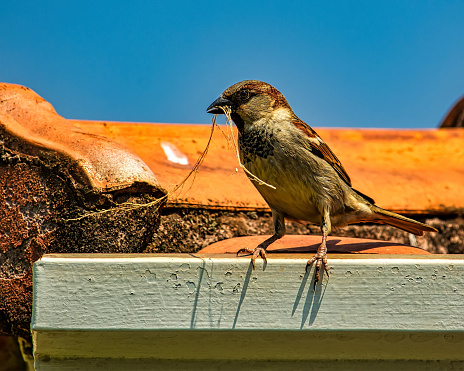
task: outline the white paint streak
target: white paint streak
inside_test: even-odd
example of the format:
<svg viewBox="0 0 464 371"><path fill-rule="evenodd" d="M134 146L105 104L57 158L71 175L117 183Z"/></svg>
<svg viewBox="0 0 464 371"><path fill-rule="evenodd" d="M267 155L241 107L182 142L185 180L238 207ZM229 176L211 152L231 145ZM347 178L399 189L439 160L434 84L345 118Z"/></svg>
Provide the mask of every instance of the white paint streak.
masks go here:
<svg viewBox="0 0 464 371"><path fill-rule="evenodd" d="M183 165L187 165L189 164L188 157L184 154L173 144L169 142L165 141L163 141L162 143L161 141L161 146L167 157L168 161L178 164Z"/></svg>

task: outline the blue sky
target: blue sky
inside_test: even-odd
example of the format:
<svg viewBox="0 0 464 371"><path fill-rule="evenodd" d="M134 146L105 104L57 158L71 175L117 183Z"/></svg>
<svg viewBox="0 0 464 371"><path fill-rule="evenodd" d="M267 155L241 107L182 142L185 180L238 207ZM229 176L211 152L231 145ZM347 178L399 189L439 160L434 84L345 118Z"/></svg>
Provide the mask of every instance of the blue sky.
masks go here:
<svg viewBox="0 0 464 371"><path fill-rule="evenodd" d="M210 116L204 110L229 85L245 79L258 79L270 83L283 92L297 115L311 125L331 127L389 127L393 128L436 127L452 104L464 93L464 0L315 1L295 2L287 1L38 1L3 0L0 21L0 81L20 84L30 87L53 104L59 114L67 118L97 120L182 123L210 123Z"/></svg>

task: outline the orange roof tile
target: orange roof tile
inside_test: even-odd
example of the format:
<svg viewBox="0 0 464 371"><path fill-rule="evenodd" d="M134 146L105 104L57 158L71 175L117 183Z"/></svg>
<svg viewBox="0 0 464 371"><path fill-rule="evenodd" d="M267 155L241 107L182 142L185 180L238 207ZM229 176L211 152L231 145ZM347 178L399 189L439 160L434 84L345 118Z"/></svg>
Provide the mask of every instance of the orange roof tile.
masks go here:
<svg viewBox="0 0 464 371"><path fill-rule="evenodd" d="M368 239L341 237L328 237L327 246L329 253L347 253L370 254L400 254L404 255L417 254L431 254L419 248L383 241ZM291 254L300 253L315 253L321 242L321 236L313 235L287 235L276 241L267 248L267 252ZM206 254L236 253L240 248L247 247L253 248L270 236L248 236L232 238L220 241L212 244L200 250L199 253Z"/></svg>
<svg viewBox="0 0 464 371"><path fill-rule="evenodd" d="M356 189L374 198L378 206L399 212L414 213L449 213L464 208L464 131L459 129L438 130L340 129L317 129L318 133L328 144L344 165ZM86 131L108 137L132 150L153 170L162 186L170 190L186 176L205 147L209 136L211 125L190 125L156 124L79 121L73 120L74 124ZM179 195L171 196L170 205L179 204L192 207L201 206L229 209L267 209L267 205L257 191L238 166L234 151L221 131L216 129L208 153L193 183L187 184ZM161 146L162 142L170 143L188 157L189 165L180 165L169 161ZM222 125L222 132L227 130Z"/></svg>
<svg viewBox="0 0 464 371"><path fill-rule="evenodd" d="M36 155L40 153L59 154L59 158L66 161L71 178L77 183L88 186L87 190L110 191L128 188L137 183L144 183L151 189L158 189L158 183L154 174L139 158L122 146L103 137L94 136L80 129L64 118L58 115L51 104L31 90L23 86L14 84L0 83L0 128L1 140L9 143L10 148L29 155Z"/></svg>

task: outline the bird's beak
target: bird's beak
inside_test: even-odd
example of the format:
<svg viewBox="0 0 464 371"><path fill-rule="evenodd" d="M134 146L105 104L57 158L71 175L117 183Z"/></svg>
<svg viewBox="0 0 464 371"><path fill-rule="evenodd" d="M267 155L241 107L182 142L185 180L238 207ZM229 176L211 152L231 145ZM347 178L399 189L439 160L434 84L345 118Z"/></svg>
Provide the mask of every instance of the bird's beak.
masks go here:
<svg viewBox="0 0 464 371"><path fill-rule="evenodd" d="M229 100L221 96L213 102L207 109L207 113L216 114L224 114L224 111L219 107L228 106L232 108L233 104L232 101Z"/></svg>

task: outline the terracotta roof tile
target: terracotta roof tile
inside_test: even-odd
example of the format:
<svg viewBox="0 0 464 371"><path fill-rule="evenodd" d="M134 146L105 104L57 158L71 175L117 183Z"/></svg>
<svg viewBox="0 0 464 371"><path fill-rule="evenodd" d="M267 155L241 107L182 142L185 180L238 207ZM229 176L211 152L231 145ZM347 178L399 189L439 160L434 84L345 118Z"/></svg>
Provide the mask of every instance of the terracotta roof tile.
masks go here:
<svg viewBox="0 0 464 371"><path fill-rule="evenodd" d="M317 132L330 146L344 165L353 182L353 187L373 198L378 206L398 212L444 214L464 209L464 131L458 129L438 130L339 129L318 129ZM161 184L169 190L186 176L200 154L205 148L210 132L211 125L183 125L127 123L84 121L72 121L86 131L106 136L127 147L141 157L156 174ZM202 206L230 209L267 209L267 205L254 187L239 168L234 153L221 131L216 129L211 146L192 186L186 186L183 193L172 198L170 204L180 204L191 207ZM189 165L180 165L169 161L161 146L161 142L169 142L189 158Z"/></svg>
<svg viewBox="0 0 464 371"><path fill-rule="evenodd" d="M404 255L415 254L431 254L423 249L390 242L368 239L340 237L329 237L327 243L328 253L346 253L369 254L400 254ZM288 254L303 253L314 254L321 243L321 236L311 235L286 235L269 246L267 250L270 253ZM253 248L270 236L250 236L238 237L224 240L211 244L198 252L204 254L235 253L241 248L246 247Z"/></svg>
<svg viewBox="0 0 464 371"><path fill-rule="evenodd" d="M23 86L12 84L0 83L0 131L3 140L8 142L8 146L13 150L33 156L49 154L50 157L56 154L67 163L75 182L86 186L90 189L100 191L110 191L129 187L136 183L144 183L152 188L158 188L158 182L152 171L144 164L142 160L122 146L103 137L88 133L80 129L64 118L58 115L51 104L31 90Z"/></svg>

